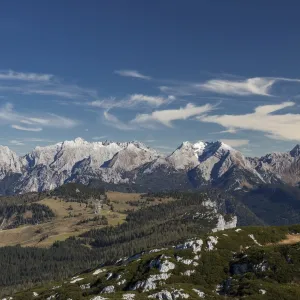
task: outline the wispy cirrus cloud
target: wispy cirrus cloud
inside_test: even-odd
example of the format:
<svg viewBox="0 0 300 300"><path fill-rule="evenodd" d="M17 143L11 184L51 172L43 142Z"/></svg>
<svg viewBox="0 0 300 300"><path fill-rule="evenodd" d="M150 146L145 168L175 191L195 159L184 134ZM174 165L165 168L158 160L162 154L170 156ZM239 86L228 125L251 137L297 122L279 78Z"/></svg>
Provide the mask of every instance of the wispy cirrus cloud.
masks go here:
<svg viewBox="0 0 300 300"><path fill-rule="evenodd" d="M205 91L207 91L221 94L242 96L253 95L270 96L269 92L276 81L276 79L265 78L261 78L257 77L258 78L250 78L242 81L220 80L216 79L207 81L207 82L195 85L195 87Z"/></svg>
<svg viewBox="0 0 300 300"><path fill-rule="evenodd" d="M12 125L11 126L11 127L17 130L25 131L38 132L42 131L43 129L40 127L26 127L19 125L14 124Z"/></svg>
<svg viewBox="0 0 300 300"><path fill-rule="evenodd" d="M254 112L245 114L231 115L227 114L221 115L206 115L198 116L197 119L202 122L218 124L228 129L251 130L265 133L267 137L279 140L283 140L300 141L300 113L280 113L281 110L294 107L297 104L293 102L284 102L279 104L265 105L259 106L255 108Z"/></svg>
<svg viewBox="0 0 300 300"><path fill-rule="evenodd" d="M175 97L171 95L166 96L168 97L158 96L153 96L142 94L133 94L123 98L125 99L118 100L115 98L111 98L99 100L92 101L87 103L88 106L96 107L104 109L120 108L131 109L129 108L134 108L141 105L142 104L149 106L157 107L162 105L166 105L170 103L175 100Z"/></svg>
<svg viewBox="0 0 300 300"><path fill-rule="evenodd" d="M175 97L171 95L170 94L167 98L160 96L150 96L142 94L134 94L130 96L129 101L129 102L134 103L146 103L152 106L160 106L164 104L167 104L175 100Z"/></svg>
<svg viewBox="0 0 300 300"><path fill-rule="evenodd" d="M171 93L178 96L185 96L200 95L206 92L213 93L230 96L247 96L251 95L262 96L272 96L272 90L275 85L280 82L300 83L300 79L295 78L273 77L265 77L241 78L234 78L233 79L231 75L229 79L212 79L201 82L192 82L188 83L184 82L180 83L181 82L165 86L160 86L159 88L161 92L166 93Z"/></svg>
<svg viewBox="0 0 300 300"><path fill-rule="evenodd" d="M12 145L19 146L23 146L27 144L38 143L51 143L55 141L47 139L41 138L16 138L18 139L11 140L8 142Z"/></svg>
<svg viewBox="0 0 300 300"><path fill-rule="evenodd" d="M43 130L44 127L68 128L72 128L78 125L79 121L75 120L62 116L50 113L46 113L33 115L23 114L16 111L11 103L7 103L0 108L0 122L7 124L10 124L12 128L19 130L37 132Z"/></svg>
<svg viewBox="0 0 300 300"><path fill-rule="evenodd" d="M221 139L222 142L232 147L238 147L245 146L249 144L249 140L245 139Z"/></svg>
<svg viewBox="0 0 300 300"><path fill-rule="evenodd" d="M132 130L136 129L135 127L120 120L114 115L110 113L108 112L110 111L104 111L103 116L104 122L105 124L120 130L129 131L127 130Z"/></svg>
<svg viewBox="0 0 300 300"><path fill-rule="evenodd" d="M97 99L98 97L97 91L92 89L84 88L75 84L70 84L65 82L59 78L51 74L30 73L22 72L18 72L9 70L7 71L0 71L0 81L3 81L5 83L0 85L0 90L6 92L28 95L36 95L57 97L61 98L90 100L91 99Z"/></svg>
<svg viewBox="0 0 300 300"><path fill-rule="evenodd" d="M144 75L139 72L135 70L117 70L115 71L114 72L114 73L124 77L131 77L145 80L149 80L152 78L149 76Z"/></svg>
<svg viewBox="0 0 300 300"><path fill-rule="evenodd" d="M107 136L105 135L101 136L97 136L91 138L94 140L102 140L107 138Z"/></svg>
<svg viewBox="0 0 300 300"><path fill-rule="evenodd" d="M21 146L26 145L24 143L18 140L10 140L9 143L16 146Z"/></svg>
<svg viewBox="0 0 300 300"><path fill-rule="evenodd" d="M18 72L11 70L3 70L5 71L0 71L0 80L9 80L13 81L17 80L18 81L40 81L44 82L45 81L50 81L53 77L54 79L54 75L50 74L30 73Z"/></svg>
<svg viewBox="0 0 300 300"><path fill-rule="evenodd" d="M161 110L155 111L149 114L139 114L130 122L133 124L137 124L137 125L149 127L154 123L159 123L164 125L168 127L172 127L172 122L179 120L185 120L195 116L203 114L208 112L214 109L214 105L208 104L201 106L196 106L192 103L188 103L185 107L181 107L178 109L171 109Z"/></svg>

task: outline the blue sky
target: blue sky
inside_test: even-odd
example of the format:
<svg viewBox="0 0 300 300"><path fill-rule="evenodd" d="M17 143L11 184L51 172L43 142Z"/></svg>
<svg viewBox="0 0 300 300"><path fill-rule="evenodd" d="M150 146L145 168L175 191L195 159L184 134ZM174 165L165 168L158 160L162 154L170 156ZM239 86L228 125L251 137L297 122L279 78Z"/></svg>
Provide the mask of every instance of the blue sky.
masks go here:
<svg viewBox="0 0 300 300"><path fill-rule="evenodd" d="M31 1L1 1L0 8L0 125L1 129L0 144L8 146L22 155L36 146L81 137L89 141L114 140L118 141L138 140L165 153L177 147L182 141L213 140L223 140L247 155L251 156L273 151L287 151L300 141L300 21L298 15L300 4L296 1L179 1L175 0L129 1L79 1L75 0Z"/></svg>

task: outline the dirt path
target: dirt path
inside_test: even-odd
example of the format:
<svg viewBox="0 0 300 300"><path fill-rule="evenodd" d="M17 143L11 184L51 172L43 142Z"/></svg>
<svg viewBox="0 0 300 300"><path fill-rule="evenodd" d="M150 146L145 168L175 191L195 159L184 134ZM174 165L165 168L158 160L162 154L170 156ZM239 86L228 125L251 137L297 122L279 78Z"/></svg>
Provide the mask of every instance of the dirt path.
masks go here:
<svg viewBox="0 0 300 300"><path fill-rule="evenodd" d="M287 244L285 245L290 244L295 244L299 242L300 242L300 235L296 235L289 234L285 237L287 238L277 243L283 245L284 245Z"/></svg>

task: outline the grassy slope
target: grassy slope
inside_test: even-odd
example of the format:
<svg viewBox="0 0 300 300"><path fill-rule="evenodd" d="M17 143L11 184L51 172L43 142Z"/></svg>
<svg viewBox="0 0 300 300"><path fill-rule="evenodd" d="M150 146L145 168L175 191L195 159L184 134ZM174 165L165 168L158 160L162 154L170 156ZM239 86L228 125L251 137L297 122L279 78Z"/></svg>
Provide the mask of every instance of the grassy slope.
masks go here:
<svg viewBox="0 0 300 300"><path fill-rule="evenodd" d="M104 225L98 225L97 222L90 221L79 225L77 223L82 220L95 218L94 208L84 203L74 202L67 202L61 199L48 197L36 202L48 206L56 215L54 219L49 222L37 225L27 225L12 229L0 231L0 246L12 246L16 245L42 247L49 247L56 241L61 241L73 236L77 236L89 230L104 227ZM113 206L113 212L109 205L104 205L100 215L106 217L108 221L108 225L114 226L123 223L126 217L127 211L140 209L140 208L170 201L170 198L160 199L155 198L151 201L142 198L140 193L132 193L107 192L107 197L109 201ZM68 210L71 205L72 210Z"/></svg>

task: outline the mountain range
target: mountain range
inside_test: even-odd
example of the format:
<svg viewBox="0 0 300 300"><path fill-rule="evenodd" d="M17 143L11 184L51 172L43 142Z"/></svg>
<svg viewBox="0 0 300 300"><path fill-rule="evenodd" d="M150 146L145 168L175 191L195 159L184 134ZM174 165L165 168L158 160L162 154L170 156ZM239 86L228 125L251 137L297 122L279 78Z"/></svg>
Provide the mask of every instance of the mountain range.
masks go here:
<svg viewBox="0 0 300 300"><path fill-rule="evenodd" d="M297 185L300 180L300 144L290 151L283 153L277 152L271 153L259 158L252 158L246 157L240 152L220 141L212 142L204 142L200 141L196 143L184 142L170 155L165 156L139 142L88 142L79 137L72 141L66 141L43 147L37 147L31 152L21 157L5 146L0 146L0 194L7 194L51 190L65 183L72 182L85 183L95 182L114 189L129 189L142 192L149 190L155 191L181 189L181 190L197 188L208 186L222 187L228 190L238 190L255 186L266 183Z"/></svg>

